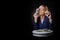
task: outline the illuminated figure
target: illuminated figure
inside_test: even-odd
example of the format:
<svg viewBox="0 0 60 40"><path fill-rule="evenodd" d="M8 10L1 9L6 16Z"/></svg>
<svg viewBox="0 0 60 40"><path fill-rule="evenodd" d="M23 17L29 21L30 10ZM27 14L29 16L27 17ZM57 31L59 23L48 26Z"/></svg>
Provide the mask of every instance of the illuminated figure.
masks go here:
<svg viewBox="0 0 60 40"><path fill-rule="evenodd" d="M39 8L37 8L35 13L33 14L34 20L34 30L36 30L40 31L42 29L45 31L49 30L47 29L52 30L52 25L51 27L52 22L51 13L48 9L49 8L45 5L40 5Z"/></svg>

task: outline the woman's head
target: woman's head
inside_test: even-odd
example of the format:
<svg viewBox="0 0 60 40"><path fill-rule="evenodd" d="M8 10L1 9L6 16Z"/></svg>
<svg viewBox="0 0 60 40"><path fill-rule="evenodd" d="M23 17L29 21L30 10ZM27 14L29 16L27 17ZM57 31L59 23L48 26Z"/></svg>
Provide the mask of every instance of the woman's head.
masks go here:
<svg viewBox="0 0 60 40"><path fill-rule="evenodd" d="M40 5L39 8L39 15L45 15L46 7L48 6L44 5Z"/></svg>

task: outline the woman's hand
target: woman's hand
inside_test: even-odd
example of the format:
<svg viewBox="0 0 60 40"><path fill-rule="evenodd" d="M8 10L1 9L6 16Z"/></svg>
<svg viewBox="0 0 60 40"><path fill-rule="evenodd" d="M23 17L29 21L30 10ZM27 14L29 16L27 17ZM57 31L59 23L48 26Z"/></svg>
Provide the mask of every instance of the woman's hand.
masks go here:
<svg viewBox="0 0 60 40"><path fill-rule="evenodd" d="M38 18L38 14L36 13L33 14L34 19L37 19Z"/></svg>
<svg viewBox="0 0 60 40"><path fill-rule="evenodd" d="M33 15L35 22L37 22L37 18L39 17L38 13L38 9L36 9L36 11Z"/></svg>
<svg viewBox="0 0 60 40"><path fill-rule="evenodd" d="M39 15L38 10L39 12L39 8L37 8L35 14L34 12L33 16L35 19L38 18Z"/></svg>
<svg viewBox="0 0 60 40"><path fill-rule="evenodd" d="M45 15L49 18L49 22L52 23L52 21L51 12L49 11L44 12L47 13Z"/></svg>
<svg viewBox="0 0 60 40"><path fill-rule="evenodd" d="M52 20L51 15L47 18L49 18L49 22L52 23Z"/></svg>

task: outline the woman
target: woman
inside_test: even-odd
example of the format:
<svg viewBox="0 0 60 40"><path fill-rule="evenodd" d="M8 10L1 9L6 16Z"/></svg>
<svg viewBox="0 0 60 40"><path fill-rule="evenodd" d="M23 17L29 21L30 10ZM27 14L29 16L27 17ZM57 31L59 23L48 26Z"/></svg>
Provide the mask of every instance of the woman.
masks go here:
<svg viewBox="0 0 60 40"><path fill-rule="evenodd" d="M36 11L33 16L34 18L34 28L35 30L40 29L52 29L51 24L52 22L51 17L50 13L51 14L48 10L48 7L44 5L42 5L37 9L36 10Z"/></svg>

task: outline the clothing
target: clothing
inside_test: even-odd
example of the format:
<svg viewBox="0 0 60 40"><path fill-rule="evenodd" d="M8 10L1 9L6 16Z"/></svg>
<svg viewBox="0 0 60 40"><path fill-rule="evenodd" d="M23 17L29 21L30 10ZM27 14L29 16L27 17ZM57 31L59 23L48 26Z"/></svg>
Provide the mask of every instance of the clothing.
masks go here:
<svg viewBox="0 0 60 40"><path fill-rule="evenodd" d="M39 16L36 24L34 21L34 29L43 29L47 28L48 29L52 29L51 24L49 21L48 17L46 16L45 15L43 23L41 23L40 18Z"/></svg>

